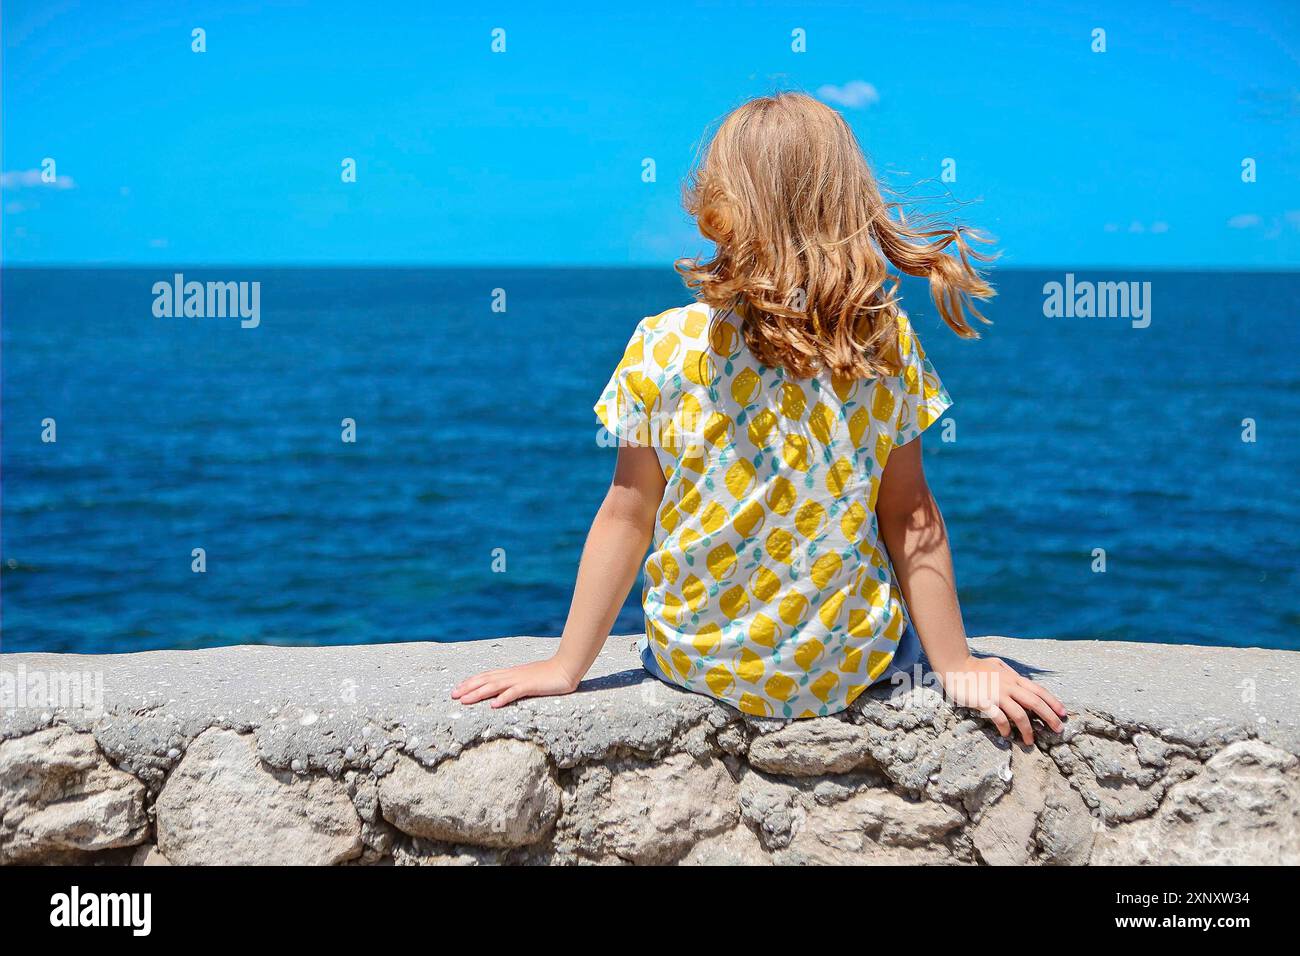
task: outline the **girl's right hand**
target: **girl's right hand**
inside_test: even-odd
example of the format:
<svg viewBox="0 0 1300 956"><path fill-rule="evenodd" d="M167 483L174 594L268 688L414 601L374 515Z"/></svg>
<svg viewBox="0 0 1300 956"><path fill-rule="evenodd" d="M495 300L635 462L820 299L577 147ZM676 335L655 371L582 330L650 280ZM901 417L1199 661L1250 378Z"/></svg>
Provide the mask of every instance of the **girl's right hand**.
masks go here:
<svg viewBox="0 0 1300 956"><path fill-rule="evenodd" d="M480 673L463 681L452 690L451 697L467 705L490 699L492 708L498 708L520 698L563 695L574 692L580 680L573 677L552 658L543 661Z"/></svg>
<svg viewBox="0 0 1300 956"><path fill-rule="evenodd" d="M947 697L955 704L977 710L993 721L1002 737L1011 737L1014 723L1025 745L1033 745L1034 737L1029 715L1036 715L1053 731L1059 733L1063 728L1062 718L1066 716L1066 709L1054 695L1036 683L1023 677L1002 660L994 657L978 658L971 656L955 667L943 672L936 671Z"/></svg>

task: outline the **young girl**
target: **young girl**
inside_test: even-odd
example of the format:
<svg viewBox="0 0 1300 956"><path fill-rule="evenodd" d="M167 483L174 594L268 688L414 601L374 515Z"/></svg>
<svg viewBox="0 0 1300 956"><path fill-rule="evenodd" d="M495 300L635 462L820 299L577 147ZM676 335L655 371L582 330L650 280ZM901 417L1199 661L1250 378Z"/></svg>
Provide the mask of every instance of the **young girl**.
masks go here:
<svg viewBox="0 0 1300 956"><path fill-rule="evenodd" d="M714 258L677 265L699 301L642 320L594 411L620 445L613 482L588 534L567 623L556 653L549 660L475 675L451 692L465 704L571 693L594 661L644 560L642 664L655 677L759 716L810 717L840 712L873 683L916 660L921 646L953 702L982 710L1006 737L1014 724L1026 744L1032 742L1031 715L1058 732L1066 711L1054 696L995 658L973 658L966 644L944 523L923 475L920 435L951 403L898 303L889 267L927 278L941 317L961 337L977 337L965 313L981 318L969 299L991 297L962 228L911 229L892 217L852 132L837 112L804 95L788 93L747 102L724 120L694 176L686 202L702 234L717 245Z"/></svg>

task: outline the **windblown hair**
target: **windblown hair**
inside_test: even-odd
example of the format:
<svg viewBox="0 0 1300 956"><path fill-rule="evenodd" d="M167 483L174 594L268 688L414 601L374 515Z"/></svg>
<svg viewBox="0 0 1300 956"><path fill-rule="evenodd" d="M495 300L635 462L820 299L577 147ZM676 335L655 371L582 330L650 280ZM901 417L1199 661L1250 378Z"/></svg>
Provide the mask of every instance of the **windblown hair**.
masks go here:
<svg viewBox="0 0 1300 956"><path fill-rule="evenodd" d="M889 268L929 279L931 295L945 323L961 337L978 338L967 315L987 323L971 301L995 294L972 262L992 259L971 248L969 241L991 241L964 227L930 222L909 227L897 202L886 202L850 127L835 110L802 93L783 93L749 101L726 116L685 188L685 204L703 236L717 244L712 259L681 259L675 267L699 300L721 311L732 307L740 317L745 340L758 361L804 379L827 369L836 377L856 379L898 374L898 279Z"/></svg>

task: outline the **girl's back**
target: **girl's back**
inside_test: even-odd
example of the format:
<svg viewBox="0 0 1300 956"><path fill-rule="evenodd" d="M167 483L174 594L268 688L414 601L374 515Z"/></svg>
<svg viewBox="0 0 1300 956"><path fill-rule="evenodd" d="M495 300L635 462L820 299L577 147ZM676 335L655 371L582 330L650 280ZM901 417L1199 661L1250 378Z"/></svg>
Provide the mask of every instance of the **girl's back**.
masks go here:
<svg viewBox="0 0 1300 956"><path fill-rule="evenodd" d="M879 540L874 509L881 476L892 447L912 439L951 404L904 317L897 317L901 373L869 379L840 378L824 372L802 380L758 361L744 341L738 315L696 303L642 320L595 411L619 441L655 447L667 481L645 567L643 656L672 682L731 702L747 713L766 716L813 716L840 711L886 669L907 626L906 611Z"/></svg>

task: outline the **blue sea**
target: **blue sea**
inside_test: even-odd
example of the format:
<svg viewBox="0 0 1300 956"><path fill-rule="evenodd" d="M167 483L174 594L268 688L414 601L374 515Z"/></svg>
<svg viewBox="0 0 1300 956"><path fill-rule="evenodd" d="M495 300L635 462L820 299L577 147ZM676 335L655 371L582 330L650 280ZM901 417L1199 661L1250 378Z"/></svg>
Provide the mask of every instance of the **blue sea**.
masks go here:
<svg viewBox="0 0 1300 956"><path fill-rule="evenodd" d="M310 645L559 634L584 536L609 480L615 452L599 445L592 408L638 319L690 300L671 270L313 269L190 266L179 269L5 269L1 275L3 404L0 638L4 651L121 651L250 643ZM951 534L963 608L970 633L1300 648L1300 499L1300 369L1296 361L1300 274L1078 272L1074 280L1151 282L1151 325L1138 329L1126 318L1045 318L1043 287L1066 273L997 270L990 326L980 341L960 341L939 324L923 284L905 285L905 302L954 403L949 420L926 433L926 468ZM180 270L187 280L260 282L260 324L244 329L237 318L156 318L152 287ZM620 613L618 632L641 630L636 592ZM355 421L355 443L342 441L343 419ZM207 570L191 570L200 547Z"/></svg>

